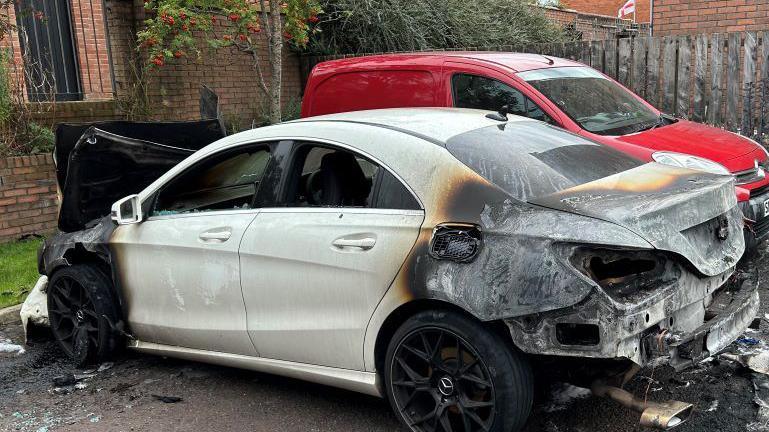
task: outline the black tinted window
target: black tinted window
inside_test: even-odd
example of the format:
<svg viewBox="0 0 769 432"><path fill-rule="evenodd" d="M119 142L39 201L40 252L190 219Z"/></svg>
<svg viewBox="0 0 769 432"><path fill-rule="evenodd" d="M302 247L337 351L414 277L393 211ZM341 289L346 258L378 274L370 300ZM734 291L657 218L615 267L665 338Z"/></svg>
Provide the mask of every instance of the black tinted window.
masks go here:
<svg viewBox="0 0 769 432"><path fill-rule="evenodd" d="M552 123L552 119L543 112L534 102L512 87L497 80L481 76L464 74L457 74L452 77L452 83L455 107L498 111L502 106L507 105L510 113Z"/></svg>
<svg viewBox="0 0 769 432"><path fill-rule="evenodd" d="M269 148L259 147L216 155L199 163L191 169L174 179L160 191L151 215L159 215L234 209L247 209L252 207L255 195L270 158Z"/></svg>
<svg viewBox="0 0 769 432"><path fill-rule="evenodd" d="M553 126L531 122L512 122L494 126L489 126L458 135L448 140L447 149L459 160L485 178L520 200L526 200L547 195L640 166L642 162L611 148L591 141Z"/></svg>
<svg viewBox="0 0 769 432"><path fill-rule="evenodd" d="M401 182L386 170L363 156L342 149L304 144L296 150L293 162L293 169L287 181L287 205L298 207L308 206L321 207L355 207L401 209L420 208L414 198Z"/></svg>

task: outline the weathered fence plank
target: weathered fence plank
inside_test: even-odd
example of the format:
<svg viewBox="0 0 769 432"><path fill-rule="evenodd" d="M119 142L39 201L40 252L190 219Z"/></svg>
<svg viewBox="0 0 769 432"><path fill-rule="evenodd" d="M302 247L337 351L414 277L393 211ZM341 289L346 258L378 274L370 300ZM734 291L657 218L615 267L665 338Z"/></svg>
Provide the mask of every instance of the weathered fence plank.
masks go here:
<svg viewBox="0 0 769 432"><path fill-rule="evenodd" d="M743 60L743 92L741 129L745 135L752 136L756 122L755 117L754 103L756 99L756 91L755 82L757 51L757 33L752 31L745 33Z"/></svg>
<svg viewBox="0 0 769 432"><path fill-rule="evenodd" d="M759 80L760 95L760 107L759 111L760 115L759 126L759 138L765 138L765 135L769 135L769 31L764 31L762 34L762 42L760 54L760 64L761 64Z"/></svg>
<svg viewBox="0 0 769 432"><path fill-rule="evenodd" d="M598 71L603 71L604 67L603 60L603 46L602 41L596 41L591 41L591 66L595 69L600 70Z"/></svg>
<svg viewBox="0 0 769 432"><path fill-rule="evenodd" d="M695 43L694 88L693 101L692 120L699 122L705 121L706 109L706 88L707 90L706 78L708 61L708 39L706 35L697 35Z"/></svg>
<svg viewBox="0 0 769 432"><path fill-rule="evenodd" d="M647 81L646 98L650 103L656 107L660 107L659 88L660 90L659 82L660 76L659 61L661 52L660 47L660 38L652 38L649 43L647 60Z"/></svg>
<svg viewBox="0 0 769 432"><path fill-rule="evenodd" d="M604 46L604 50L605 68L604 72L611 77L616 79L617 75L617 43L616 39L610 39L605 41Z"/></svg>
<svg viewBox="0 0 769 432"><path fill-rule="evenodd" d="M721 114L722 100L723 62L723 39L720 34L716 33L711 36L711 52L710 56L711 74L711 83L710 100L707 105L708 115L708 122L712 124L720 126L723 122L723 118Z"/></svg>
<svg viewBox="0 0 769 432"><path fill-rule="evenodd" d="M726 87L727 91L726 98L726 127L730 130L735 131L739 126L739 117L738 108L740 92L740 85L739 62L741 43L741 33L730 33L728 36L727 67L727 83Z"/></svg>
<svg viewBox="0 0 769 432"><path fill-rule="evenodd" d="M690 36L680 36L678 39L678 51L676 89L676 114L682 118L686 119L690 118L690 92L689 92L691 80L691 50L692 40Z"/></svg>
<svg viewBox="0 0 769 432"><path fill-rule="evenodd" d="M663 111L670 113L674 113L676 105L675 96L676 98L676 74L677 52L677 40L673 37L667 36L663 38L663 62L662 83L663 92L661 105Z"/></svg>
<svg viewBox="0 0 769 432"><path fill-rule="evenodd" d="M634 37L633 48L632 73L631 79L632 83L631 89L636 93L642 97L646 98L647 66L647 53L649 38L645 37Z"/></svg>
<svg viewBox="0 0 769 432"><path fill-rule="evenodd" d="M617 80L628 88L630 85L630 64L632 52L631 38L623 38L618 41L618 73Z"/></svg>

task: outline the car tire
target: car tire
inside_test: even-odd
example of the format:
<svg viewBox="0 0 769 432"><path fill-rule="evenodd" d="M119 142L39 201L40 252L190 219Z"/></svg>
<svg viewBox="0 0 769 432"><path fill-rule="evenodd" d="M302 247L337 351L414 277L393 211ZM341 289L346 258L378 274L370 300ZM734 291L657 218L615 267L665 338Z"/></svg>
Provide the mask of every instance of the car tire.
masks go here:
<svg viewBox="0 0 769 432"><path fill-rule="evenodd" d="M390 404L402 423L414 432L443 432L483 430L493 432L507 432L516 431L523 427L530 413L533 401L533 374L527 359L508 342L476 321L451 311L423 311L406 320L391 338L386 354L384 370L384 386Z"/></svg>
<svg viewBox="0 0 769 432"><path fill-rule="evenodd" d="M50 325L53 335L66 355L79 366L103 362L117 352L122 345L122 336L113 329L120 319L119 309L112 293L112 281L103 271L92 265L74 265L57 270L50 279L47 290L47 299Z"/></svg>

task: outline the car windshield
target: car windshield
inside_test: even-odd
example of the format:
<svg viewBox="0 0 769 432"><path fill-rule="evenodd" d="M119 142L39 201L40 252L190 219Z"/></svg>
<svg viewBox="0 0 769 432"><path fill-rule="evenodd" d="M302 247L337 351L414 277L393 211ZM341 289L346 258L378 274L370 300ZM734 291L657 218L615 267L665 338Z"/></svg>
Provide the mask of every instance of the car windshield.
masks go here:
<svg viewBox="0 0 769 432"><path fill-rule="evenodd" d="M485 127L454 136L446 142L446 147L453 156L492 183L498 186L515 198L524 201L548 195L640 166L644 163L612 148L594 142L551 125L530 121L516 121L494 126Z"/></svg>
<svg viewBox="0 0 769 432"><path fill-rule="evenodd" d="M660 116L639 100L630 92L592 68L586 67L561 67L559 68L541 69L519 73L520 77L531 85L554 103L585 130L601 135L623 135L649 129L659 125L661 121Z"/></svg>

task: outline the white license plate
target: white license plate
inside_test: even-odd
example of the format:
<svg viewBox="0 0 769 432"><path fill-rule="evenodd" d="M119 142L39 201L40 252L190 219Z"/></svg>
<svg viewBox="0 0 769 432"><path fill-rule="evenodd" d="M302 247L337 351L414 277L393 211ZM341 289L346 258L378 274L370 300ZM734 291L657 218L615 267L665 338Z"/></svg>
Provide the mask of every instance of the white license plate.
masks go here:
<svg viewBox="0 0 769 432"><path fill-rule="evenodd" d="M764 217L769 217L769 199L767 199L763 204L764 213Z"/></svg>

